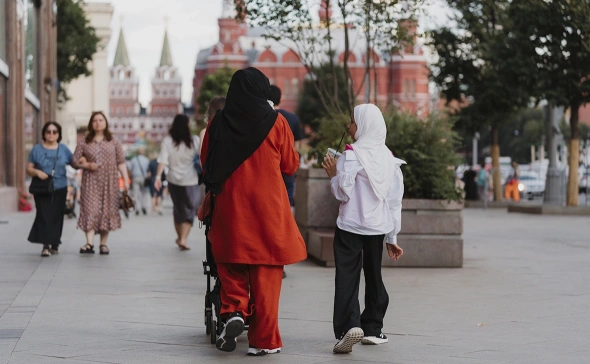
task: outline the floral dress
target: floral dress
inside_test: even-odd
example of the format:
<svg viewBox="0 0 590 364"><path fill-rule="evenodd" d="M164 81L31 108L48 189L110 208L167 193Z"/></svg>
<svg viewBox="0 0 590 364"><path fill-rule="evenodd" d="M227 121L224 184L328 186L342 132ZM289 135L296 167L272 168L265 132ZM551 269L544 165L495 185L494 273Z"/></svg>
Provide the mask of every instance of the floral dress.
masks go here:
<svg viewBox="0 0 590 364"><path fill-rule="evenodd" d="M113 231L121 227L121 218L119 212L119 189L118 180L119 174L118 165L126 162L120 141L114 139L108 141L103 139L103 141L87 143L83 141L78 144L72 159L77 163L81 157L85 157L88 162L96 162L99 168L95 171L83 170L81 186L80 216L77 227L85 232L92 230L99 232Z"/></svg>

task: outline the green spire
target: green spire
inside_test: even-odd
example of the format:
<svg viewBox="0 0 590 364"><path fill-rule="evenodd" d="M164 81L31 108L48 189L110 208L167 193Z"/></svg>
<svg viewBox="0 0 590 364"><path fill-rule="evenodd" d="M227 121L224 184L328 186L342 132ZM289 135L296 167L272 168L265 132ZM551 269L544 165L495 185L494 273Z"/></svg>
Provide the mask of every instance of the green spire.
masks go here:
<svg viewBox="0 0 590 364"><path fill-rule="evenodd" d="M173 63L170 48L167 31L167 29L166 29L164 37L164 42L161 55L160 66L173 66Z"/></svg>
<svg viewBox="0 0 590 364"><path fill-rule="evenodd" d="M130 64L129 60L128 53L124 37L122 27L120 31L120 32L114 60L113 65L114 66L120 65L125 66L129 66Z"/></svg>

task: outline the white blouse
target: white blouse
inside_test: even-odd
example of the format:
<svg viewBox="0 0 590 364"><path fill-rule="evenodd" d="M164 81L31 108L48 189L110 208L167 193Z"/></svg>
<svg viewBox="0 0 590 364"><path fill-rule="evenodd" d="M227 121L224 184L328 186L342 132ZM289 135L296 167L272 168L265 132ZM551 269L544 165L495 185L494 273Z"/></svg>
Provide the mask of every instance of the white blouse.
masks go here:
<svg viewBox="0 0 590 364"><path fill-rule="evenodd" d="M170 183L181 186L187 186L198 185L199 180L197 172L194 166L194 159L198 154L200 141L197 136L193 136L193 148L187 148L185 144L181 143L177 146L174 145L174 140L169 136L167 136L162 140L160 153L158 159L158 163L162 163L168 167L167 179Z"/></svg>
<svg viewBox="0 0 590 364"><path fill-rule="evenodd" d="M405 161L395 158L396 164L394 180L385 200L381 201L372 189L368 176L353 151L347 150L337 160L337 175L331 179L331 189L336 199L342 202L339 208L339 214L336 225L342 230L362 235L375 235L386 234L385 240L389 244L397 244L397 235L401 228L401 218L402 200L404 191L403 176L400 166Z"/></svg>

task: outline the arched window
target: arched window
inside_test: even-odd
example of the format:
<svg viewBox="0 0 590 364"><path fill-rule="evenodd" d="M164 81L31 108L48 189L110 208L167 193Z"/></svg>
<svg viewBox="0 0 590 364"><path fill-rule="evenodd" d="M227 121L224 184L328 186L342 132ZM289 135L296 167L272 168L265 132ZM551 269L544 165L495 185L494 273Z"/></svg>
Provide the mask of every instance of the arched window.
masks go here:
<svg viewBox="0 0 590 364"><path fill-rule="evenodd" d="M291 84L292 88L291 90L294 98L298 97L299 93L298 85L299 81L297 78L295 78L291 80Z"/></svg>

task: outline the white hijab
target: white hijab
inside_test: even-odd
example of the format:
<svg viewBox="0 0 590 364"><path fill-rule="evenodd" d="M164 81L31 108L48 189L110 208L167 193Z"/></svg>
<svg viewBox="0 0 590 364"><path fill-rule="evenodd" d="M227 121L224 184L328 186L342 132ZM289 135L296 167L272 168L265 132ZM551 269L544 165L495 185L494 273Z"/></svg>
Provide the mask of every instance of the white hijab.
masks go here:
<svg viewBox="0 0 590 364"><path fill-rule="evenodd" d="M355 136L356 142L352 145L353 150L368 176L371 185L378 198L383 201L386 197L394 181L395 165L403 164L404 162L394 157L391 151L386 147L385 142L387 132L385 122L382 114L379 108L372 104L362 104L354 107L354 117L357 128Z"/></svg>

